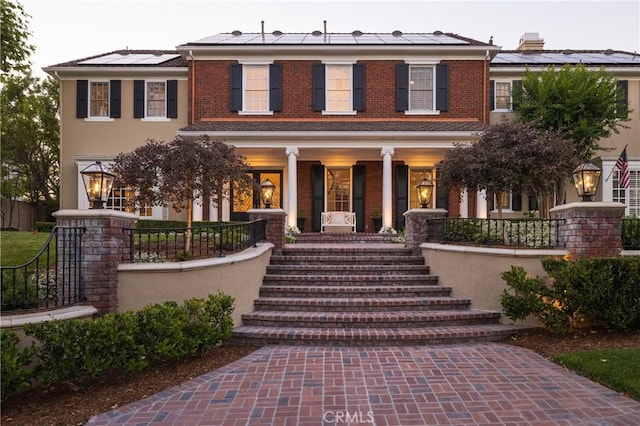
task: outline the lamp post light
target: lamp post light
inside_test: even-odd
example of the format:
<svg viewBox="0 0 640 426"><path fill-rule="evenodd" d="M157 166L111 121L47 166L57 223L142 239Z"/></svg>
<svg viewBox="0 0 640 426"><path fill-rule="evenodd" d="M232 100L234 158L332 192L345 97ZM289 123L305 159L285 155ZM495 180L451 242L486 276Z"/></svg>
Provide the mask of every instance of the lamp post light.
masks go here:
<svg viewBox="0 0 640 426"><path fill-rule="evenodd" d="M593 164L588 162L585 162L577 167L572 173L572 177L579 197L581 197L583 202L589 201L593 201L593 197L597 194L599 180L601 175L601 170Z"/></svg>
<svg viewBox="0 0 640 426"><path fill-rule="evenodd" d="M428 179L424 178L416 187L417 192L418 200L421 205L421 208L428 208L432 196L434 184Z"/></svg>
<svg viewBox="0 0 640 426"><path fill-rule="evenodd" d="M267 179L260 184L261 190L261 196L264 203L266 209L270 209L272 204L273 200L275 185L268 179Z"/></svg>
<svg viewBox="0 0 640 426"><path fill-rule="evenodd" d="M82 176L88 199L91 205L90 209L103 209L112 189L115 176L114 174L108 171L100 161L97 161L84 169L80 173Z"/></svg>

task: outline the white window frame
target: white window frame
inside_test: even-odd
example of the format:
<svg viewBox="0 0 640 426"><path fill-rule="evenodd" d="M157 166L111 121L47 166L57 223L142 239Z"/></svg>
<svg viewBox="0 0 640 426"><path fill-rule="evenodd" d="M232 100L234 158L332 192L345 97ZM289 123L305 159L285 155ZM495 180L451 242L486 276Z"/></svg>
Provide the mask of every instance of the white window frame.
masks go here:
<svg viewBox="0 0 640 426"><path fill-rule="evenodd" d="M323 115L357 115L357 111L353 110L353 65L357 62L354 60L347 60L343 61L323 61L325 68L325 108L322 112ZM341 110L333 110L327 109L329 102L329 79L330 69L337 67L349 67L349 109Z"/></svg>
<svg viewBox="0 0 640 426"><path fill-rule="evenodd" d="M110 117L111 102L110 93L110 84L111 84L109 80L91 80L88 82L87 107L87 116L83 121L90 122L111 122L115 120ZM91 114L92 110L91 106L92 102L92 85L98 83L102 84L107 83L107 116L94 116Z"/></svg>
<svg viewBox="0 0 640 426"><path fill-rule="evenodd" d="M506 193L508 198L508 207L503 208L502 211L504 213L510 213L514 212L513 207L513 191L508 191L510 192ZM494 193L493 197L494 205L493 203L494 208L493 208L492 212L498 212L498 202L497 197Z"/></svg>
<svg viewBox="0 0 640 426"><path fill-rule="evenodd" d="M432 68L432 102L431 109L423 110L411 108L411 87L408 88L408 109L405 111L405 115L440 115L440 111L436 109L436 89L437 69L436 65L439 63L426 60L415 61L405 60L405 61L409 66L409 87L411 84L411 70L417 68Z"/></svg>
<svg viewBox="0 0 640 426"><path fill-rule="evenodd" d="M353 171L352 167L344 166L326 166L324 175L325 179L325 192L324 196L325 200L324 211L328 211L329 199L329 184L328 186L329 178L329 170L339 170L337 169L348 171L349 175L349 208L349 212L353 211Z"/></svg>
<svg viewBox="0 0 640 426"><path fill-rule="evenodd" d="M171 121L171 119L167 117L168 103L167 87L168 85L167 80L144 80L144 118L142 118L142 121ZM148 112L149 92L148 88L149 83L164 83L164 116L149 116Z"/></svg>
<svg viewBox="0 0 640 426"><path fill-rule="evenodd" d="M273 111L271 110L270 99L270 71L269 67L271 63L242 63L243 70L242 77L242 110L237 112L240 115L273 115ZM245 109L247 102L247 74L246 69L253 67L260 67L266 69L266 83L267 105L266 110L251 110Z"/></svg>
<svg viewBox="0 0 640 426"><path fill-rule="evenodd" d="M630 187L627 189L622 189L617 186L619 177L619 170L616 166L616 160L604 160L602 167L603 171L601 176L605 177L610 176L609 179L602 178L603 186L603 201L608 202L620 202L624 201L625 207L625 215L629 215L633 214L640 215L640 161L629 160L630 182ZM624 197L620 197L620 191L624 191ZM636 195L632 201L631 194ZM614 182L616 186L614 189Z"/></svg>
<svg viewBox="0 0 640 426"><path fill-rule="evenodd" d="M513 100L512 96L513 88L513 82L510 80L502 80L496 79L498 80L494 80L494 91L493 95L494 99L494 112L509 112L513 111ZM497 89L499 84L508 84L509 88L509 97L508 104L509 104L508 108L497 108Z"/></svg>

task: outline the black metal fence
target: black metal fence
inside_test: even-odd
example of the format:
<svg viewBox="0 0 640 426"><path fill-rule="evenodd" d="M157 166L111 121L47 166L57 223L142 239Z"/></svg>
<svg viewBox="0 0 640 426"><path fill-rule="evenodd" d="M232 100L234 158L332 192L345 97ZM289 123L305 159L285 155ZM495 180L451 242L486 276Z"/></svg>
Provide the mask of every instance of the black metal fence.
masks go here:
<svg viewBox="0 0 640 426"><path fill-rule="evenodd" d="M456 218L442 218L427 220L427 241L434 242L462 243L479 245L533 248L558 248L558 226L559 220L551 219L478 219Z"/></svg>
<svg viewBox="0 0 640 426"><path fill-rule="evenodd" d="M82 261L81 239L86 230L82 227L63 227L55 226L42 249L31 261L19 266L1 267L0 275L2 296L1 307L2 312L16 311L45 310L72 305L84 301L84 288L81 265Z"/></svg>
<svg viewBox="0 0 640 426"><path fill-rule="evenodd" d="M266 238L266 220L261 220L241 223L230 223L199 226L193 226L190 231L187 227L157 228L145 228L125 229L131 238L130 251L123 260L127 262L142 263L155 263L190 260L214 257L221 257L227 254L238 252L254 246Z"/></svg>
<svg viewBox="0 0 640 426"><path fill-rule="evenodd" d="M622 218L622 245L623 249L628 250L640 250L640 218L636 217L637 218Z"/></svg>

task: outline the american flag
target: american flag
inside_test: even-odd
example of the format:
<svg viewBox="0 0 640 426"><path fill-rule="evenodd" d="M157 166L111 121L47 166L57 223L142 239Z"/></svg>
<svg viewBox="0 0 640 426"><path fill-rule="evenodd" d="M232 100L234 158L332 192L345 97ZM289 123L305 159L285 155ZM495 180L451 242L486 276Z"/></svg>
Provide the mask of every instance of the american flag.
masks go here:
<svg viewBox="0 0 640 426"><path fill-rule="evenodd" d="M626 147L625 147L616 162L616 166L620 172L619 183L619 187L623 188L628 189L630 184L630 176L628 160L627 158Z"/></svg>

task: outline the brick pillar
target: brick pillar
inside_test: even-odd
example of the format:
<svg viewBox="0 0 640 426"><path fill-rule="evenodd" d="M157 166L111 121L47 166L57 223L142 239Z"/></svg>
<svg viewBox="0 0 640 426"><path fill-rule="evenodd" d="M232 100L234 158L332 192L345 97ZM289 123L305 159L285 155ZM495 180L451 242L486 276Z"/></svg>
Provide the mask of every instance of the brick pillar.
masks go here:
<svg viewBox="0 0 640 426"><path fill-rule="evenodd" d="M134 228L137 219L136 215L105 209L98 210L61 210L53 213L58 226L85 227L86 231L82 239L81 247L82 251L81 266L84 285L84 292L86 304L91 305L97 309L99 314L117 311L118 303L118 287L117 268L124 255L129 253L130 247L129 233L122 230Z"/></svg>
<svg viewBox="0 0 640 426"><path fill-rule="evenodd" d="M447 210L443 209L421 209L412 209L404 213L406 226L406 245L411 248L414 254L419 254L420 250L419 245L427 241L428 234L427 219L437 219L442 218L447 214Z"/></svg>
<svg viewBox="0 0 640 426"><path fill-rule="evenodd" d="M248 211L250 220L256 220L263 219L267 221L266 226L266 239L274 245L273 253L281 253L284 245L285 225L286 213L281 209L252 209Z"/></svg>
<svg viewBox="0 0 640 426"><path fill-rule="evenodd" d="M553 207L550 211L554 218L559 220L558 231L559 245L564 245L571 256L580 257L612 257L619 256L622 250L621 227L621 222L625 209L625 205L620 203L598 202L576 202Z"/></svg>

